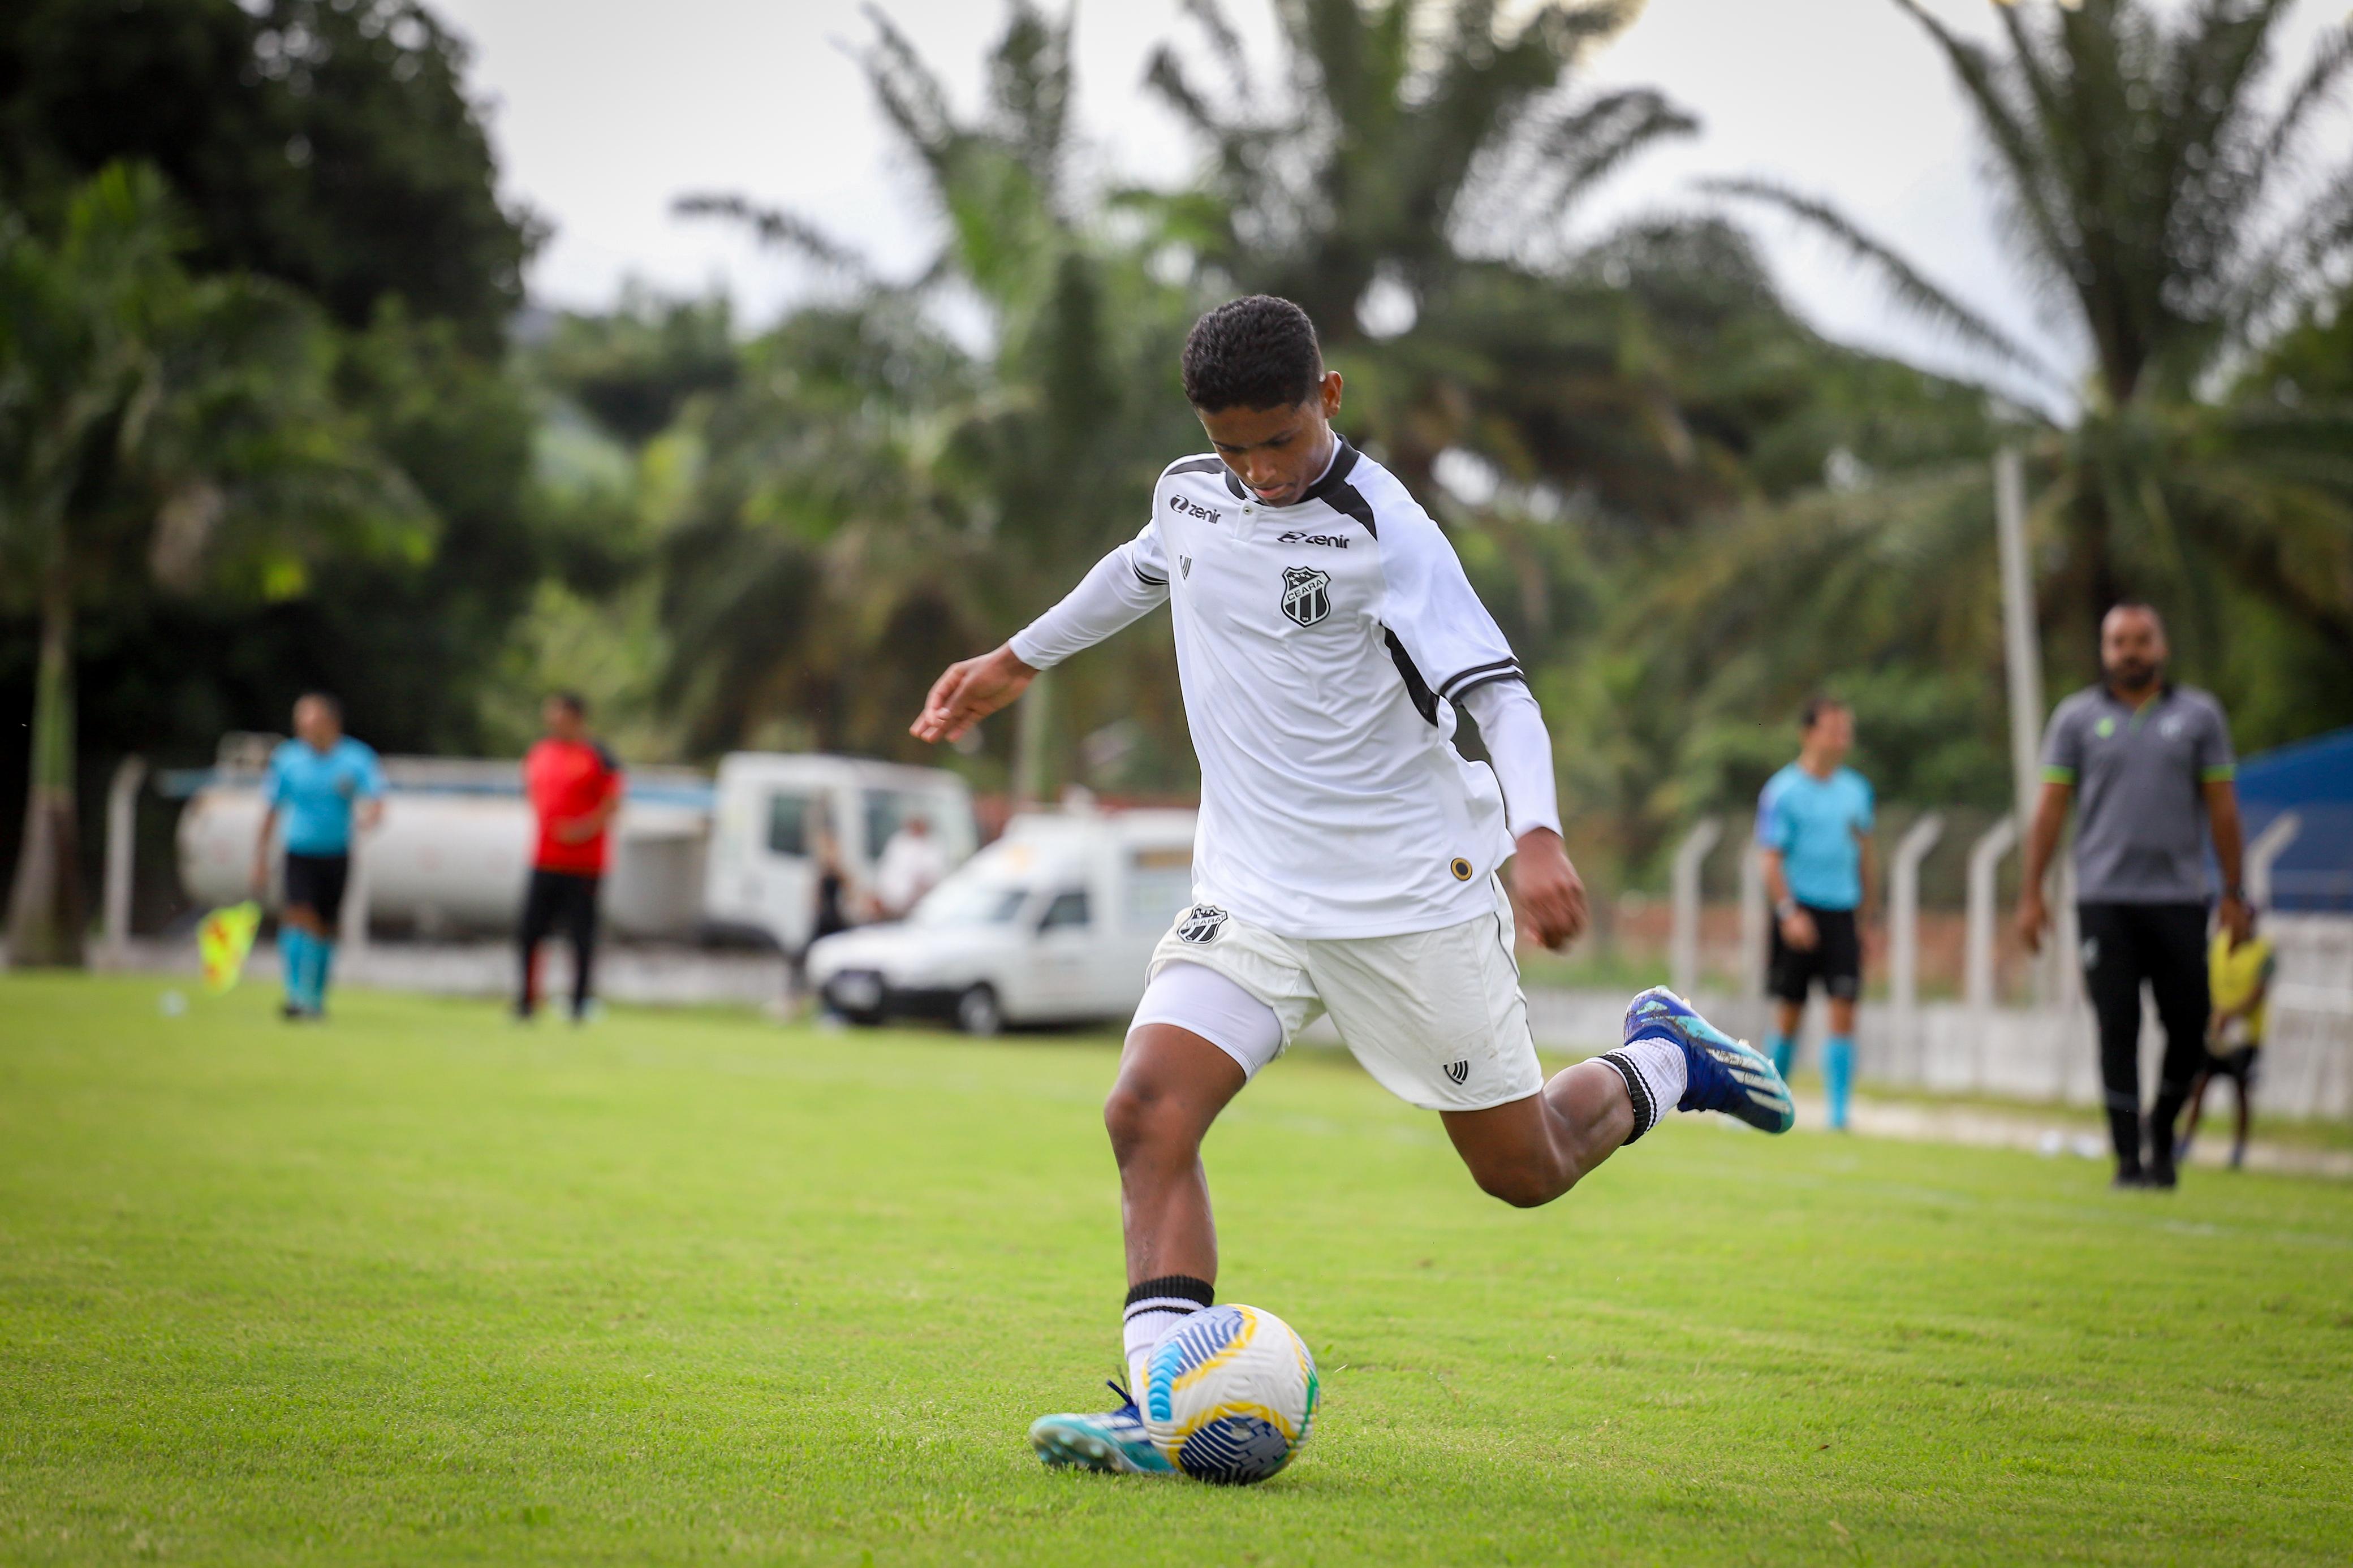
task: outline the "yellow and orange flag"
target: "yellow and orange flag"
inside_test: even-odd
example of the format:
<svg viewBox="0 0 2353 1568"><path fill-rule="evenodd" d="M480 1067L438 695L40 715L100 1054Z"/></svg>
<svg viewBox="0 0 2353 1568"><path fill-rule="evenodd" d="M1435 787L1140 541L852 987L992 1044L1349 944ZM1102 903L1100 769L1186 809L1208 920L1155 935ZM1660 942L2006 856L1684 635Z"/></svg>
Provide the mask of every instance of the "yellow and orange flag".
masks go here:
<svg viewBox="0 0 2353 1568"><path fill-rule="evenodd" d="M215 910L205 916L198 928L197 942L205 984L214 994L223 993L236 985L253 945L263 913L259 903L249 900Z"/></svg>

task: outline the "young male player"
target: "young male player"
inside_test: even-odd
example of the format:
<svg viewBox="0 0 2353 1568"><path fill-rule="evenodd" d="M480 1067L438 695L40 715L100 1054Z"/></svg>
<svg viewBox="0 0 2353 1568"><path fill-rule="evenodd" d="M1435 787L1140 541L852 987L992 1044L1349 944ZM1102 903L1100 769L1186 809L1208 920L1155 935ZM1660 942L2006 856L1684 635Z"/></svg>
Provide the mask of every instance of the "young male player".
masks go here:
<svg viewBox="0 0 2353 1568"><path fill-rule="evenodd" d="M375 750L343 733L341 706L333 697L314 691L299 699L292 712L295 738L281 743L271 755L264 788L266 806L257 842L252 881L257 897L266 891L272 835L281 815L285 818L283 897L278 938L285 971L285 999L280 1011L290 1021L322 1017L343 901L348 882L353 831L371 829L380 818L385 782Z"/></svg>
<svg viewBox="0 0 2353 1568"><path fill-rule="evenodd" d="M953 740L1018 697L1037 673L1170 603L1188 724L1203 773L1193 904L1160 942L1104 1114L1121 1175L1128 1283L1123 1341L1131 1377L1162 1336L1212 1302L1218 1250L1198 1145L1219 1111L1321 1010L1373 1077L1409 1102L1435 1110L1481 1188L1517 1206L1547 1204L1672 1108L1724 1110L1775 1133L1793 1120L1786 1087L1764 1058L1725 1037L1663 989L1642 993L1627 1010L1622 1047L1543 1080L1517 983L1513 906L1495 873L1511 858L1519 906L1546 946L1566 942L1586 923L1585 893L1559 835L1549 740L1512 653L1440 530L1391 475L1332 432L1343 393L1305 314L1290 301L1257 295L1219 307L1196 323L1182 355L1183 385L1216 450L1165 469L1142 532L1104 557L1066 599L997 650L949 668L910 729L925 741ZM1046 1463L1165 1475L1132 1401L1107 1414L1044 1416L1030 1438ZM1451 745L1460 709L1474 715L1494 764L1469 764Z"/></svg>
<svg viewBox="0 0 2353 1568"><path fill-rule="evenodd" d="M1821 1058L1830 1128L1845 1129L1852 1079L1854 1016L1862 973L1862 930L1870 923L1875 879L1872 842L1874 796L1862 774L1843 765L1854 737L1852 710L1826 698L1815 698L1803 709L1800 757L1774 774L1760 794L1755 835L1775 913L1767 984L1776 1002L1776 1032L1769 1047L1777 1071L1788 1073L1809 991L1818 979L1826 994L1829 1028Z"/></svg>

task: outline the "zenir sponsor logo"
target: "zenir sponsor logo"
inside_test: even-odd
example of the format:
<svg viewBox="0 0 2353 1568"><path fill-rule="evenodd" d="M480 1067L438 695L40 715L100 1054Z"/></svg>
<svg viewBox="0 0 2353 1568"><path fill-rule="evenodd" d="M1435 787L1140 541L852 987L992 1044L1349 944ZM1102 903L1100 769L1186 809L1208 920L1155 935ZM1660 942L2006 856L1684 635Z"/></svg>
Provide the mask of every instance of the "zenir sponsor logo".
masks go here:
<svg viewBox="0 0 2353 1568"><path fill-rule="evenodd" d="M1335 548L1344 550L1349 548L1351 541L1345 537L1293 531L1279 535L1278 542L1305 544Z"/></svg>
<svg viewBox="0 0 2353 1568"><path fill-rule="evenodd" d="M1176 933L1181 942L1194 945L1205 945L1216 940L1229 917L1227 911L1219 907L1210 905L1196 905L1179 920Z"/></svg>
<svg viewBox="0 0 2353 1568"><path fill-rule="evenodd" d="M1285 567L1283 571L1281 606L1285 616L1303 627L1315 626L1328 616L1331 609L1329 574L1320 570L1300 567Z"/></svg>
<svg viewBox="0 0 2353 1568"><path fill-rule="evenodd" d="M1169 501L1172 510L1214 523L1220 521L1221 513L1216 509L1200 504L1180 495L1171 494Z"/></svg>
<svg viewBox="0 0 2353 1568"><path fill-rule="evenodd" d="M1471 1068L1467 1059L1459 1059L1444 1065L1442 1070L1451 1080L1459 1086L1466 1082Z"/></svg>

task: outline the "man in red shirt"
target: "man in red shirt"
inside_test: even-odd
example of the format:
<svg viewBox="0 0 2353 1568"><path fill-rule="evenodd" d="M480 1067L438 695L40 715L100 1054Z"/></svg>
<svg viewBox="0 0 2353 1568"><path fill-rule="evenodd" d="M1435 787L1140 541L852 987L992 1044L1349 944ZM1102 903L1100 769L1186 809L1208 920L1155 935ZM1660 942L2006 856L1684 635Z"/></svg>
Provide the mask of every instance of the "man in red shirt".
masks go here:
<svg viewBox="0 0 2353 1568"><path fill-rule="evenodd" d="M522 764L524 788L539 828L521 925L521 987L515 1008L517 1018L531 1018L539 996L538 950L543 941L561 928L571 939L575 959L572 1013L575 1023L584 1020L589 1003L599 886L607 860L608 824L623 801L623 771L610 752L586 735L585 701L575 692L559 692L547 699L542 710L545 736L531 749Z"/></svg>

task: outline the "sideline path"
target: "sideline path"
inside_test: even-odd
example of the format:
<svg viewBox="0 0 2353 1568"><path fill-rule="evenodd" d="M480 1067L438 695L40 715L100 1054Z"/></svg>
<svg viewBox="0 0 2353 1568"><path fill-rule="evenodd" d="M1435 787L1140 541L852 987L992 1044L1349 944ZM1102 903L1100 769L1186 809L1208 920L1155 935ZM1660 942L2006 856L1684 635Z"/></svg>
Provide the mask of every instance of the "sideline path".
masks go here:
<svg viewBox="0 0 2353 1568"><path fill-rule="evenodd" d="M2018 1149L2057 1157L2072 1155L2106 1161L2110 1156L2105 1135L2086 1121L2022 1107L2015 1111L1991 1109L1977 1103L1942 1104L1914 1100L1875 1099L1859 1087L1851 1106L1850 1121L1855 1134L1867 1137ZM2253 1170L2353 1179L2353 1152L2268 1141L2257 1136L2250 1141L2245 1165ZM2189 1161L2193 1166L2225 1167L2230 1140L2214 1126L2218 1109L2228 1127L2227 1089L2220 1105L2209 1101L2207 1119ZM1818 1095L1797 1094L1798 1131L1827 1135L1825 1104Z"/></svg>

